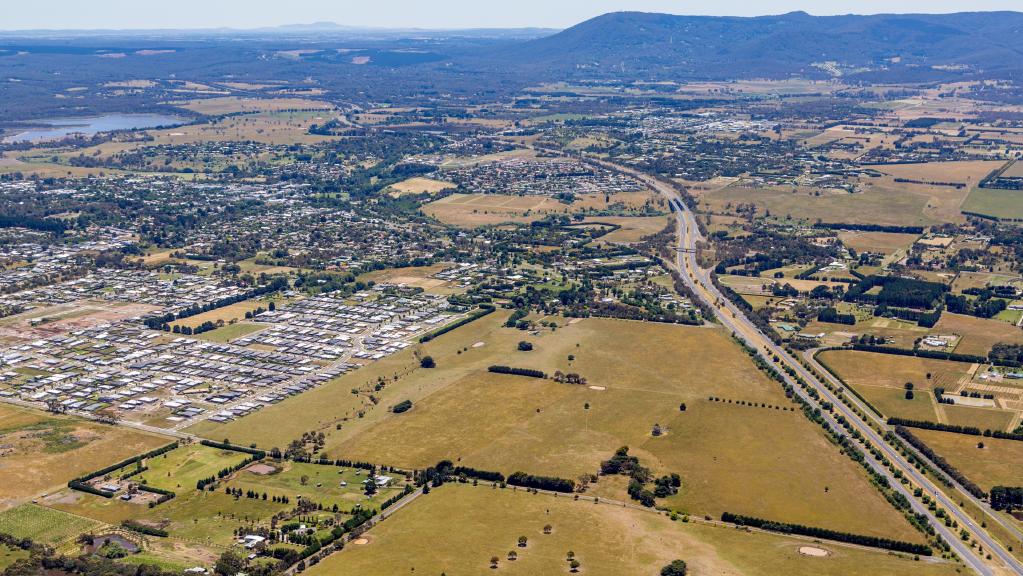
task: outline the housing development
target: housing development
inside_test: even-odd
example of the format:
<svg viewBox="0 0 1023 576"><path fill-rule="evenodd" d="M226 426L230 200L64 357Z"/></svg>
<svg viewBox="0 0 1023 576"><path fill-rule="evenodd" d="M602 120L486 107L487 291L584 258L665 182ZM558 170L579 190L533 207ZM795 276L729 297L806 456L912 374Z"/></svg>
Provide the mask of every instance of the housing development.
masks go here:
<svg viewBox="0 0 1023 576"><path fill-rule="evenodd" d="M342 574L883 575L1023 574L1023 98L1021 13L726 18L611 13L563 30L364 30L324 24L253 30L0 32L0 575L338 575Z"/></svg>

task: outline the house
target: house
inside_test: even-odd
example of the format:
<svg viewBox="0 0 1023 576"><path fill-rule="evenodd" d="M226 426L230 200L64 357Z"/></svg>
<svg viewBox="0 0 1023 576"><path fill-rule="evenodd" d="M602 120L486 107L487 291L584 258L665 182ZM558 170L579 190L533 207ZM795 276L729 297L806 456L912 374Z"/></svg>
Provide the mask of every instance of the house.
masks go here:
<svg viewBox="0 0 1023 576"><path fill-rule="evenodd" d="M245 548L250 549L254 548L266 540L264 536L255 535L249 534L251 535L245 535L237 542L245 547Z"/></svg>

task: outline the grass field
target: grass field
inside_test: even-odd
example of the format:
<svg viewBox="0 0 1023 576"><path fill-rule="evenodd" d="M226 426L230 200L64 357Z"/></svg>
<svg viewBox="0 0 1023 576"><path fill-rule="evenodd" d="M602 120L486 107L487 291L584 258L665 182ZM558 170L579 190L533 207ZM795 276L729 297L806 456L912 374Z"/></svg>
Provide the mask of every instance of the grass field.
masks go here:
<svg viewBox="0 0 1023 576"><path fill-rule="evenodd" d="M914 234L909 234L878 232L850 231L843 231L838 234L844 245L859 252L871 252L889 255L899 251L908 250L918 236Z"/></svg>
<svg viewBox="0 0 1023 576"><path fill-rule="evenodd" d="M573 478L593 471L620 446L627 445L657 473L677 472L683 476L683 491L667 503L693 512L715 514L726 510L796 522L821 523L848 530L915 538L916 534L865 481L860 472L797 412L708 401L708 395L779 406L789 406L779 387L762 376L723 332L712 329L596 319L560 323L556 331L532 335L501 327L504 310L434 340L421 348L436 360L438 369L418 369L411 349L371 365L317 389L221 427L204 422L191 431L267 447L283 446L306 431L317 430L325 433L327 455L420 469L444 458L508 474L516 470ZM589 379L589 386L563 385L552 381L490 374L485 367L497 363L553 371L576 372ZM382 375L387 382L374 407L350 390L372 385ZM413 410L396 416L386 408L404 399L413 400ZM518 340L531 340L536 346L529 354L515 351ZM669 431L656 439L649 433L656 422ZM689 410L678 411L684 401Z"/></svg>
<svg viewBox="0 0 1023 576"><path fill-rule="evenodd" d="M962 387L972 381L973 365L966 363L846 350L842 351L826 351L819 354L818 359L864 397L884 415L952 424L976 426L982 429L1005 430L1014 416L1012 411L991 408L941 404L935 401L932 390L937 387L943 387L949 396L955 398ZM914 384L914 399L906 400L904 386L907 382Z"/></svg>
<svg viewBox="0 0 1023 576"><path fill-rule="evenodd" d="M10 565L21 559L29 557L29 553L19 548L13 548L0 544L0 571L6 570Z"/></svg>
<svg viewBox="0 0 1023 576"><path fill-rule="evenodd" d="M984 490L989 490L994 486L1023 486L1023 469L1020 465L1023 460L1023 442L935 431L913 429L913 433ZM983 442L984 449L978 448L978 442Z"/></svg>
<svg viewBox="0 0 1023 576"><path fill-rule="evenodd" d="M216 475L218 471L235 465L246 459L246 455L238 452L228 451L196 444L184 446L145 461L148 470L137 476L138 480L153 486L180 494L186 491L194 490L198 480Z"/></svg>
<svg viewBox="0 0 1023 576"><path fill-rule="evenodd" d="M691 574L737 576L800 575L953 575L958 566L938 561L916 561L886 553L701 524L670 520L667 516L616 506L514 491L449 484L421 498L366 534L364 544L352 544L306 571L313 576L340 574L392 575L397 574L425 574L476 575L500 573L530 575L570 573L565 555L570 549L581 564L579 574L604 575L630 575L653 574L674 559L685 559ZM813 546L829 552L824 558L799 554L801 546ZM527 536L527 545L522 549L516 544L519 536ZM499 557L498 569L490 569L490 557ZM509 550L517 552L517 560L507 560ZM545 525L551 525L551 534L544 534ZM438 537L423 537L430 532Z"/></svg>
<svg viewBox="0 0 1023 576"><path fill-rule="evenodd" d="M392 487L380 489L374 497L366 497L362 482L368 478L366 471L350 468L342 469L337 467L306 463L286 461L267 463L278 468L278 472L265 475L255 474L246 470L238 473L229 485L237 488L293 497L300 496L305 499L310 499L327 507L337 504L342 511L348 511L358 504L364 507L379 507L380 503L401 492L404 477L394 477ZM342 481L347 483L346 487L339 486ZM307 479L303 485L303 478Z"/></svg>
<svg viewBox="0 0 1023 576"><path fill-rule="evenodd" d="M429 266L421 267L391 268L362 274L358 279L365 282L372 281L380 283L404 284L408 286L422 288L427 292L445 295L464 292L464 288L457 287L454 283L433 277L438 273L452 267L451 263L442 263Z"/></svg>
<svg viewBox="0 0 1023 576"><path fill-rule="evenodd" d="M98 469L128 457L169 443L168 438L119 427L111 427L66 416L56 416L40 412L0 404L0 443L5 447L0 469L0 508L10 507L28 498L64 485L71 479L83 473Z"/></svg>
<svg viewBox="0 0 1023 576"><path fill-rule="evenodd" d="M227 325L217 329L197 335L197 338L208 341L222 343L230 341L267 328L267 324L261 324L241 321L236 323Z"/></svg>
<svg viewBox="0 0 1023 576"><path fill-rule="evenodd" d="M448 182L422 177L414 177L392 185L389 187L389 191L392 196L399 196L411 194L436 194L444 190L456 187L455 184Z"/></svg>
<svg viewBox="0 0 1023 576"><path fill-rule="evenodd" d="M99 528L102 523L33 504L26 504L0 513L0 532L10 534L19 538L29 538L40 543L55 545L73 539L79 535Z"/></svg>
<svg viewBox="0 0 1023 576"><path fill-rule="evenodd" d="M635 243L640 241L643 237L658 233L666 227L670 221L669 216L652 216L650 217L589 217L583 222L606 223L616 224L622 227L603 236L599 240L606 243Z"/></svg>
<svg viewBox="0 0 1023 576"><path fill-rule="evenodd" d="M173 325L184 326L194 328L208 321L215 323L222 321L226 324L232 321L241 321L245 319L245 314L261 307L267 309L270 302L280 305L285 302L279 297L268 297L251 299L232 304L193 316L175 321Z"/></svg>
<svg viewBox="0 0 1023 576"><path fill-rule="evenodd" d="M471 227L501 224L507 222L529 222L541 219L548 214L565 213L569 212L569 205L555 199L542 196L521 196L490 194L453 194L424 206L423 212L444 223L458 226Z"/></svg>
<svg viewBox="0 0 1023 576"><path fill-rule="evenodd" d="M987 215L999 218L1019 219L1023 218L1023 191L982 188L973 188L962 207L964 211Z"/></svg>

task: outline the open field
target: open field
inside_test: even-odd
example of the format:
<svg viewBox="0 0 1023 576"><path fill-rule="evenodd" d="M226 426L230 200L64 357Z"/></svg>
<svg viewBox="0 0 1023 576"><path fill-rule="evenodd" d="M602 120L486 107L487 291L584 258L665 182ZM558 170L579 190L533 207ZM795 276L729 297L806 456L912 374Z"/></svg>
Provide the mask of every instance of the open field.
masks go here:
<svg viewBox="0 0 1023 576"><path fill-rule="evenodd" d="M169 443L168 438L119 427L113 427L66 416L56 416L36 411L0 404L0 481L0 508L6 508L28 498L63 485L76 476L92 471L131 456Z"/></svg>
<svg viewBox="0 0 1023 576"><path fill-rule="evenodd" d="M238 323L229 324L211 331L200 334L197 338L213 342L223 343L266 329L269 325L243 321L236 322Z"/></svg>
<svg viewBox="0 0 1023 576"><path fill-rule="evenodd" d="M220 115L238 113L271 112L295 110L329 110L333 108L328 102L295 98L248 98L231 96L232 97L202 99L176 103L178 107L204 115Z"/></svg>
<svg viewBox="0 0 1023 576"><path fill-rule="evenodd" d="M988 407L940 404L935 401L932 389L942 387L951 398L958 397L959 391L972 381L973 365L967 363L847 350L843 351L826 351L819 354L818 359L864 397L884 415L912 419L1005 430L1014 416L1012 411ZM906 383L914 384L914 399L906 400L904 387Z"/></svg>
<svg viewBox="0 0 1023 576"><path fill-rule="evenodd" d="M408 194L421 194L425 193L432 194L436 194L444 190L456 187L453 183L447 182L421 177L413 177L388 187L392 196L400 196Z"/></svg>
<svg viewBox="0 0 1023 576"><path fill-rule="evenodd" d="M571 206L558 200L542 196L520 196L489 194L454 194L428 204L423 207L424 213L439 220L443 223L467 227L494 225L507 222L529 222L543 218L546 214L567 213Z"/></svg>
<svg viewBox="0 0 1023 576"><path fill-rule="evenodd" d="M419 469L447 457L467 465L510 473L516 470L573 478L593 471L620 446L626 445L657 473L679 472L683 478L683 491L668 503L683 510L714 514L727 510L797 522L818 522L849 530L916 538L914 531L871 489L858 470L797 412L708 401L708 395L778 406L789 406L779 387L762 376L723 333L712 329L596 319L566 324L559 318L559 329L534 336L500 326L507 312L493 314L420 347L437 361L438 369L419 369L411 348L311 391L225 425L203 422L189 431L266 447L283 446L306 431L323 431L328 455ZM597 389L485 372L494 363L584 374ZM387 382L375 405L350 391L372 385L381 375ZM393 415L386 408L404 399L413 400L414 408L405 414ZM522 338L534 342L536 349L528 354L514 351ZM668 429L668 434L654 439L649 433L655 422ZM814 510L832 510L826 519ZM686 402L689 410L679 413L679 403ZM813 470L812 481L804 471Z"/></svg>
<svg viewBox="0 0 1023 576"><path fill-rule="evenodd" d="M850 231L841 231L838 235L844 245L859 252L871 252L889 255L899 251L908 250L918 236L914 234L909 234L878 232Z"/></svg>
<svg viewBox="0 0 1023 576"><path fill-rule="evenodd" d="M100 301L80 301L74 303L40 307L23 313L0 319L0 339L21 340L33 340L45 338L137 316L142 316L157 310L157 307L145 304L125 304Z"/></svg>
<svg viewBox="0 0 1023 576"><path fill-rule="evenodd" d="M973 188L962 207L966 211L1006 219L1023 219L1023 191L985 188Z"/></svg>
<svg viewBox="0 0 1023 576"><path fill-rule="evenodd" d="M227 324L233 321L244 321L246 312L251 312L261 307L266 310L271 301L278 305L285 303L281 297L267 297L251 299L239 302L175 321L172 325L183 326L194 328L208 321L215 324L221 321Z"/></svg>
<svg viewBox="0 0 1023 576"><path fill-rule="evenodd" d="M945 458L968 478L985 490L989 490L994 486L1023 486L1023 467L1019 466L1023 459L1023 442L985 437L981 437L945 432L913 429L912 433L922 440L936 452ZM977 447L980 441L984 446L983 450Z"/></svg>
<svg viewBox="0 0 1023 576"><path fill-rule="evenodd" d="M6 570L10 565L21 559L29 557L29 553L19 548L15 548L0 544L0 571Z"/></svg>
<svg viewBox="0 0 1023 576"><path fill-rule="evenodd" d="M390 283L422 288L427 292L439 294L450 294L464 292L464 289L460 288L452 282L432 277L436 274L452 267L452 263L441 263L429 266L421 267L391 268L366 273L358 277L360 281L373 281L377 283Z"/></svg>
<svg viewBox="0 0 1023 576"><path fill-rule="evenodd" d="M587 223L609 223L621 226L622 227L599 238L600 242L613 243L633 243L640 242L643 237L658 233L664 229L670 221L670 216L652 216L650 217L589 217L583 221Z"/></svg>
<svg viewBox="0 0 1023 576"><path fill-rule="evenodd" d="M158 488L173 491L178 494L194 489L198 480L216 475L219 470L238 464L247 457L239 452L221 450L196 443L184 446L145 461L148 470L137 476L139 480Z"/></svg>
<svg viewBox="0 0 1023 576"><path fill-rule="evenodd" d="M806 575L955 575L956 565L935 561L914 562L909 558L880 552L760 533L753 533L703 524L674 522L665 516L628 508L508 490L495 490L484 486L447 485L420 499L365 535L365 544L351 544L307 571L313 576L340 574L390 575L395 574L568 574L567 551L572 550L580 564L580 574L607 575L653 574L674 559L685 559L692 574L713 574L729 576ZM825 556L815 557L799 553L800 546L811 546L828 551ZM517 537L524 535L528 540L525 548L517 547ZM499 557L498 569L490 569L490 557ZM444 535L438 538L422 538L429 531ZM507 560L509 550L517 551L517 560ZM551 534L543 534L545 525L551 525Z"/></svg>
<svg viewBox="0 0 1023 576"><path fill-rule="evenodd" d="M962 315L945 312L939 321L931 331L932 334L939 335L955 334L962 337L955 350L956 353L982 356L986 357L995 343L1011 343L1018 344L1023 343L1023 330L1007 322L995 319L985 319L972 316Z"/></svg>
<svg viewBox="0 0 1023 576"><path fill-rule="evenodd" d="M929 197L899 189L891 189L880 186L872 186L859 193L830 192L815 196L812 190L806 189L793 193L791 187L753 188L730 186L704 195L701 199L701 208L719 213L725 211L728 204L753 203L757 205L759 214L764 214L767 210L775 218L791 217L798 220L870 224L901 225L930 225L939 221L924 214Z"/></svg>

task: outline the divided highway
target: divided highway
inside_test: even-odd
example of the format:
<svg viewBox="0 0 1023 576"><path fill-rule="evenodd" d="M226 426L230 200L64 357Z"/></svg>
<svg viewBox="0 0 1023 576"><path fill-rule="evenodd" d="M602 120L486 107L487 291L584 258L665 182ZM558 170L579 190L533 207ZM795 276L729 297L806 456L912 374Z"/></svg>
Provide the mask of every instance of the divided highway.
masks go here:
<svg viewBox="0 0 1023 576"><path fill-rule="evenodd" d="M722 325L747 342L769 364L775 364L774 357L779 359L779 364L792 370L817 391L821 398L833 405L835 413L840 414L908 478L931 495L961 527L965 527L983 548L983 554L962 540L958 532L948 527L914 496L909 489L898 480L890 470L865 450L864 455L872 468L887 478L891 486L908 498L915 513L924 514L938 533L945 539L963 562L977 573L985 576L997 574L1017 574L1023 576L1023 565L1000 545L963 510L909 463L900 453L886 443L880 435L822 384L799 362L762 332L727 298L716 289L708 272L700 268L696 259L696 247L701 238L695 216L680 200L673 186L632 169L604 162L587 159L592 162L629 174L641 180L672 203L677 224L678 246L676 264L685 282L698 297L713 308ZM820 404L812 398L783 370L778 370L786 381L805 401L818 408ZM822 411L825 421L835 430L843 430L831 413ZM997 562L985 561L986 554L992 555Z"/></svg>

